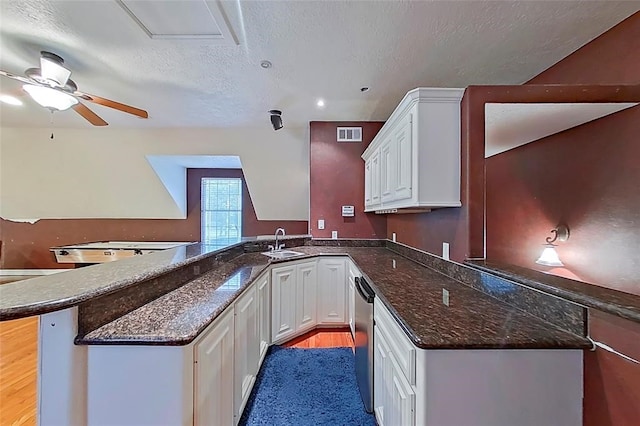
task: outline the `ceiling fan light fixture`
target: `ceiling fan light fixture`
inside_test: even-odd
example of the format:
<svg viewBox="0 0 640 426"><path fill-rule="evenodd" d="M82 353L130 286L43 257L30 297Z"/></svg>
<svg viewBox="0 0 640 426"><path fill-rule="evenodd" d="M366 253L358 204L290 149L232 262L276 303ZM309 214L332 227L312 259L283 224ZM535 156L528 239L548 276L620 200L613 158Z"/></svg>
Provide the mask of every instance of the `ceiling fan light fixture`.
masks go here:
<svg viewBox="0 0 640 426"><path fill-rule="evenodd" d="M41 57L40 61L41 67L41 76L50 83L54 83L58 86L65 86L72 72L62 66L60 62L57 62L47 58L48 57Z"/></svg>
<svg viewBox="0 0 640 426"><path fill-rule="evenodd" d="M61 111L69 108L78 103L78 100L74 97L68 94L52 88L27 84L22 87L37 103L44 107Z"/></svg>

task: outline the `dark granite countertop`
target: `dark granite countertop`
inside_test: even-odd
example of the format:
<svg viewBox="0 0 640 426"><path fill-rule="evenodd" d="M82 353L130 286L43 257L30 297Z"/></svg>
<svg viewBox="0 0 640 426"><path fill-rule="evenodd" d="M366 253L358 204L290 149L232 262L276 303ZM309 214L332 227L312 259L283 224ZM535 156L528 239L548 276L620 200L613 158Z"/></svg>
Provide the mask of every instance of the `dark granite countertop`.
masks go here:
<svg viewBox="0 0 640 426"><path fill-rule="evenodd" d="M464 263L469 266L532 288L540 290L588 307L593 308L634 321L640 322L640 296L598 286L521 267L482 260L469 260Z"/></svg>
<svg viewBox="0 0 640 426"><path fill-rule="evenodd" d="M15 319L69 308L91 299L118 291L137 284L142 281L151 279L242 244L254 243L268 240L272 236L242 238L235 241L215 241L211 243L196 243L121 260L68 270L63 272L0 285L0 321ZM291 236L281 237L283 241L311 236Z"/></svg>
<svg viewBox="0 0 640 426"><path fill-rule="evenodd" d="M259 253L241 255L228 262L222 267L208 272L173 291L83 336L76 337L76 344L136 344L159 345L184 345L191 342L248 287L269 264L268 258Z"/></svg>
<svg viewBox="0 0 640 426"><path fill-rule="evenodd" d="M591 347L589 341L536 318L428 268L420 265L384 248L305 246L287 248L307 254L290 260L297 260L320 255L349 255L357 265L415 345L425 349L491 349L500 348L559 349ZM256 253L240 255L218 270L211 271L175 290L79 338L76 342L86 344L141 344L184 345L194 340L269 264L265 256ZM450 306L445 306L442 302L442 288L450 291ZM227 289L230 277L238 277L232 289ZM275 264L284 261L271 261Z"/></svg>

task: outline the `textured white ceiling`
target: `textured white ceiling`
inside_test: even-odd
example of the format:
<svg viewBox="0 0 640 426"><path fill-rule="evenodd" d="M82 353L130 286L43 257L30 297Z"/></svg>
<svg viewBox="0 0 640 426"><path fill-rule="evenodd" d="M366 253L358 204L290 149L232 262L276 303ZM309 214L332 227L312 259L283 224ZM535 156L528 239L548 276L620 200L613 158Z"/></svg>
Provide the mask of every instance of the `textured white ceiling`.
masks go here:
<svg viewBox="0 0 640 426"><path fill-rule="evenodd" d="M640 2L634 1L314 1L224 1L220 3L239 45L222 46L203 40L152 40L115 1L69 1L1 0L0 5L0 68L17 74L38 64L39 50L49 50L64 57L80 90L147 109L151 118L143 120L100 106L89 106L114 127L176 127L269 127L267 109L282 109L285 126L304 126L311 120L385 120L407 91L418 86L462 87L474 84L519 84L531 78L639 9ZM4 126L50 126L51 113L26 98L23 107L0 106L0 124ZM54 114L54 127L91 127L72 110ZM2 78L0 92L19 92L18 83ZM273 68L265 70L259 66L262 59L271 60ZM327 102L321 111L314 104L320 96ZM361 86L371 86L370 92L360 93Z"/></svg>

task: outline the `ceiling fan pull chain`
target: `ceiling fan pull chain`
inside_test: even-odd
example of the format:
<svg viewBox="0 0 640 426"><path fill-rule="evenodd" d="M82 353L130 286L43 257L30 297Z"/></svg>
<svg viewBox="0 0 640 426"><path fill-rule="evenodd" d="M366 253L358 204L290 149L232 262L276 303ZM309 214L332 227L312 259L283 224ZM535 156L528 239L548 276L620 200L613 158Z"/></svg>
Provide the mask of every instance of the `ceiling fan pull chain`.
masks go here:
<svg viewBox="0 0 640 426"><path fill-rule="evenodd" d="M51 127L51 134L50 139L54 139L53 126L53 117L54 111L55 110L51 109L51 117L50 121Z"/></svg>

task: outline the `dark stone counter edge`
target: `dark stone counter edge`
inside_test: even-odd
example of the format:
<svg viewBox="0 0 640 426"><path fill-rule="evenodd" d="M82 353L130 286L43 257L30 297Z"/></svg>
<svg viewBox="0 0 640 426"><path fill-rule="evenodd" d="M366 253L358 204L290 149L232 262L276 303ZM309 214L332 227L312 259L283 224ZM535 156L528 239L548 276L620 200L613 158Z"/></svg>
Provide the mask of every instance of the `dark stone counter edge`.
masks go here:
<svg viewBox="0 0 640 426"><path fill-rule="evenodd" d="M73 343L79 345L124 345L147 346L184 346L193 342L228 308L241 296L243 292L255 282L266 269L273 265L282 264L294 261L319 257L347 257L359 267L350 255L337 253L316 254L304 255L286 259L272 260L253 280L249 281L233 295L223 307L215 311L207 322L198 327L196 331L185 336L169 339L162 338L144 339L86 339L78 335ZM588 339L566 332L576 338L569 342L536 342L501 344L443 344L433 345L424 343L404 321L398 313L386 299L373 280L361 271L366 280L371 284L376 294L384 304L404 332L417 348L433 350L460 349L541 349L555 350L570 349L588 349L593 346ZM539 321L543 320L534 318Z"/></svg>
<svg viewBox="0 0 640 426"><path fill-rule="evenodd" d="M160 267L152 272L150 272L142 277L134 275L125 279L111 283L102 288L87 292L76 296L34 304L22 305L4 309L0 311L0 321L4 321L44 314L73 307L92 299L114 293L137 284L142 281L156 278L162 275L183 267L187 266L209 257L217 255L232 248L246 244L246 242L238 242L222 248L214 249L208 252L199 254L188 258L169 266Z"/></svg>
<svg viewBox="0 0 640 426"><path fill-rule="evenodd" d="M500 264L487 262L483 260L468 260L463 263L470 267L517 283L526 286L563 298L572 302L580 304L587 307L596 309L629 320L640 323L640 308L636 308L623 305L619 303L610 302L578 292L559 287L535 278L539 275L543 278L552 276L554 280L572 282L579 282L570 279L553 275L544 274L544 272L536 271L509 265L510 270L511 268L522 269L522 275L505 269ZM601 287L603 293L609 292L613 295L618 293L627 294L614 290L608 289ZM629 297L634 297L634 295L629 294ZM584 285L592 285L585 282ZM525 273L530 276L524 276Z"/></svg>

